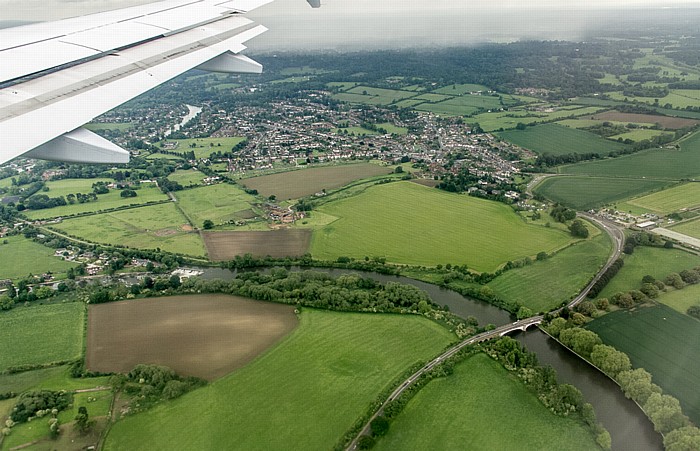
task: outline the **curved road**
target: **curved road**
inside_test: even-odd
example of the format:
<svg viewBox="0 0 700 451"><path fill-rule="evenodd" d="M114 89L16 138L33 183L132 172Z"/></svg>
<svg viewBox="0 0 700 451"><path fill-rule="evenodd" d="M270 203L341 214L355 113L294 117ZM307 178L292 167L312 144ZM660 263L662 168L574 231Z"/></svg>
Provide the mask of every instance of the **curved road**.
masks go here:
<svg viewBox="0 0 700 451"><path fill-rule="evenodd" d="M541 324L544 315L538 315L509 324L503 325L496 328L468 338L456 344L426 364L410 376L397 388L392 392L368 421L363 428L348 446L347 451L356 451L359 438L363 435L371 435L370 422L384 413L384 406L401 396L403 392L422 376L446 359L454 355L467 346L480 342L500 337L516 330L525 330L531 326ZM588 293L593 286L620 256L624 243L624 234L618 225L612 222L592 215L588 213L581 213L577 215L600 226L611 238L613 242L613 252L606 263L596 275L580 293L577 297L567 304L567 308L572 308L585 299Z"/></svg>

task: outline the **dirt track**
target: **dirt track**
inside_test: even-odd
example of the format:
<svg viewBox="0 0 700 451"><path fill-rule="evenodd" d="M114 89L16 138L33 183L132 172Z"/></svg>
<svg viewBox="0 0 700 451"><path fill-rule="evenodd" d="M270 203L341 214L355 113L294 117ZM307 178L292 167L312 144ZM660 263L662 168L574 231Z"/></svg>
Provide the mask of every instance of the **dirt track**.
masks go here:
<svg viewBox="0 0 700 451"><path fill-rule="evenodd" d="M90 370L104 372L128 372L138 363L150 363L168 366L182 375L193 375L209 380L217 379L245 365L289 333L297 326L297 319L292 306L248 300L238 297L222 295L194 295L135 300L89 306L86 364Z"/></svg>

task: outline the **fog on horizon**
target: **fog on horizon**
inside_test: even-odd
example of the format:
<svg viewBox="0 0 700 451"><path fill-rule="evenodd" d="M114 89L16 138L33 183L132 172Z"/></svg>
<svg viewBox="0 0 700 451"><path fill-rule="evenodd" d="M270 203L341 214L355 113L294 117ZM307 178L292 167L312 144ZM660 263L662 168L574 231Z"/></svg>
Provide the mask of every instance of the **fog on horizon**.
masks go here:
<svg viewBox="0 0 700 451"><path fill-rule="evenodd" d="M452 0L322 0L323 6L319 9L311 9L305 0L277 0L248 14L255 21L268 27L270 31L248 42L249 52L383 49L471 45L486 42L510 42L519 40L548 39L582 40L588 36L634 28L642 30L657 18L673 22L677 16L678 25L692 25L698 15L690 19L685 9L692 7L700 14L697 0L633 0L629 1L595 0L580 2L569 0L541 0L530 2L518 0L476 0L466 4ZM0 0L0 23L15 25L12 21L43 21L75 16L151 2L144 0Z"/></svg>

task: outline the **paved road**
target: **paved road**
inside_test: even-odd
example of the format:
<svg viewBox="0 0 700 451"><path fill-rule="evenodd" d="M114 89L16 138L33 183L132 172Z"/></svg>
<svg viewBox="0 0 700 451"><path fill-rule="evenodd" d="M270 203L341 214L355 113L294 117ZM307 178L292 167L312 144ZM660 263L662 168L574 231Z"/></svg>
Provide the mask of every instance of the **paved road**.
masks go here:
<svg viewBox="0 0 700 451"><path fill-rule="evenodd" d="M371 431L370 425L371 421L383 414L386 405L397 398L409 387L424 374L432 369L446 359L454 355L467 346L502 336L516 330L525 330L531 326L540 324L544 318L541 314L509 324L503 325L496 328L468 338L456 344L426 364L410 376L397 388L386 399L347 448L348 451L354 451L357 447L357 442L362 435L369 435ZM621 254L624 243L624 235L622 229L614 223L587 213L578 213L579 216L597 224L611 237L614 247L613 252L606 263L586 287L582 290L578 296L568 303L567 307L572 308L585 299L588 293L593 286Z"/></svg>

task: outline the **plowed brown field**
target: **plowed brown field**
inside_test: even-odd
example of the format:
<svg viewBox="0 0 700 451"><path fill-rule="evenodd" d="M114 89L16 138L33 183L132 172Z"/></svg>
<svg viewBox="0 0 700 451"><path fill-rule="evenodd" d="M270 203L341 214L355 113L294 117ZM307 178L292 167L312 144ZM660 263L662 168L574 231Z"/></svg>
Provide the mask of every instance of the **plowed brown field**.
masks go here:
<svg viewBox="0 0 700 451"><path fill-rule="evenodd" d="M231 260L237 255L251 254L258 257L271 256L277 258L303 255L308 251L311 238L311 230L301 229L286 229L270 231L238 231L204 232L202 235L211 261L224 261Z"/></svg>

